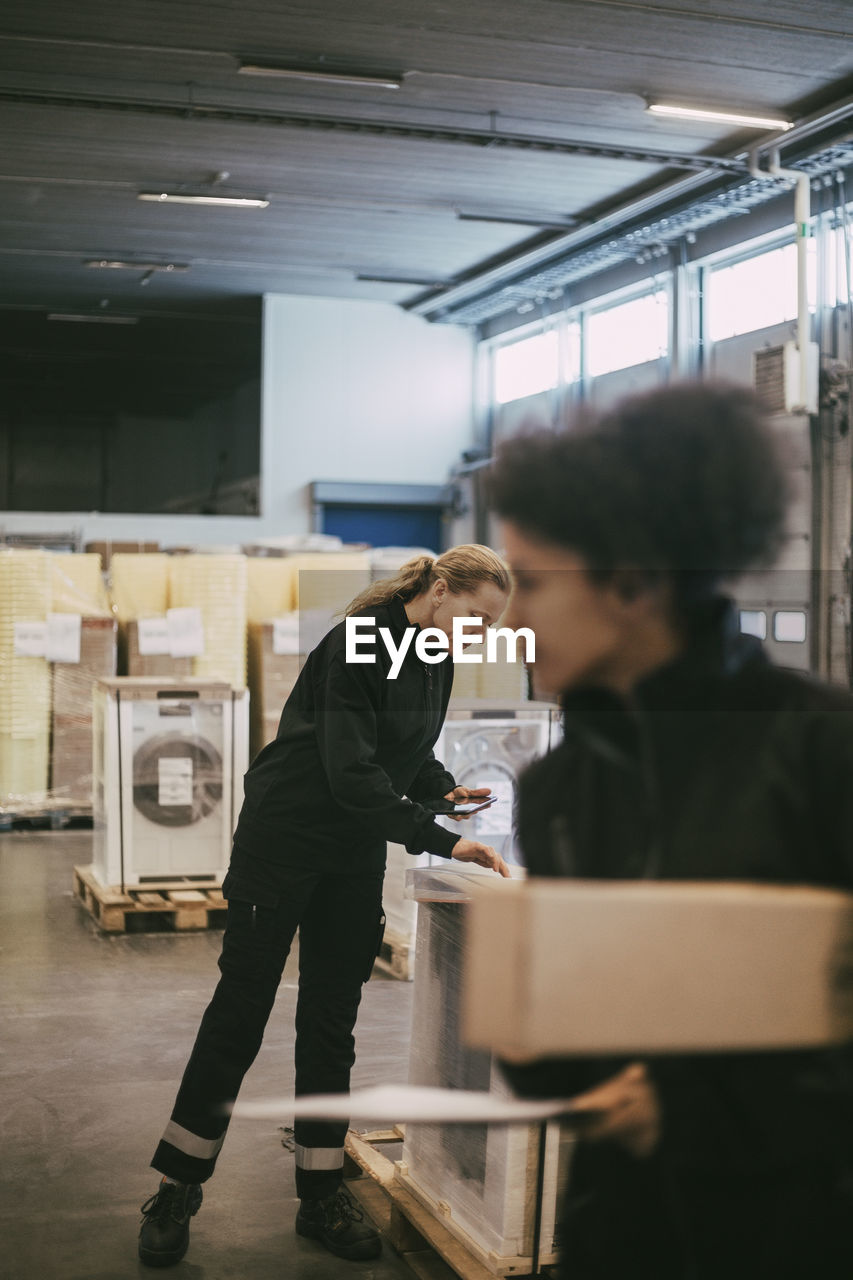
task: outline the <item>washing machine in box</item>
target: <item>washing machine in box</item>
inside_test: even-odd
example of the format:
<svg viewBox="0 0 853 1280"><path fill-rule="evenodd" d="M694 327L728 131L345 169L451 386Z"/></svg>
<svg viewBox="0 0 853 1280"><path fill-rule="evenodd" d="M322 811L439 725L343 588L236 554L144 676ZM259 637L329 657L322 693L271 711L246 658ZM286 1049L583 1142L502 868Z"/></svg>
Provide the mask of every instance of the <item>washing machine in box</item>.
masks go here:
<svg viewBox="0 0 853 1280"><path fill-rule="evenodd" d="M472 787L487 786L499 798L491 807L472 817L463 824L442 820L450 830L493 846L510 864L520 861L512 827L517 776L534 760L549 751L556 742L558 730L558 709L554 704L533 702L499 702L477 699L451 704L434 752L460 785ZM442 860L433 858L430 865L439 865Z"/></svg>
<svg viewBox="0 0 853 1280"><path fill-rule="evenodd" d="M242 799L243 775L248 765L248 693L214 679L165 680L152 677L101 679L94 686L94 739L93 862L95 875L102 884L141 887L148 883L220 881L227 869L233 832Z"/></svg>
<svg viewBox="0 0 853 1280"><path fill-rule="evenodd" d="M395 1166L395 1177L496 1277L531 1273L535 1233L538 1125L508 1125L407 1123L402 1158ZM445 862L443 868L418 868L410 873L417 907L417 956L414 974L409 1082L418 1086L482 1090L505 1099L512 1094L495 1058L487 1051L468 1048L461 1036L461 995L466 919L472 884L493 874L478 868L470 870ZM561 1138L558 1127L549 1125L545 1150L543 1197L539 1207L541 1263L556 1261L556 1217L565 1187L571 1151L570 1140Z"/></svg>

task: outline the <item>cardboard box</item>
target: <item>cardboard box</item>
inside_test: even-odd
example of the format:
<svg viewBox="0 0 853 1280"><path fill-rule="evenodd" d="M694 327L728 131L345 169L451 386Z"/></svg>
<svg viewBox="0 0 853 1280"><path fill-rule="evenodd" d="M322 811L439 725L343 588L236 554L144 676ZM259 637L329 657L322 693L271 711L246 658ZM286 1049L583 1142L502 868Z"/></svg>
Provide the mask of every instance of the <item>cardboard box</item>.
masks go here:
<svg viewBox="0 0 853 1280"><path fill-rule="evenodd" d="M518 1060L550 1055L622 1054L805 1047L841 1042L853 1036L853 895L823 889L714 882L613 882L536 879L472 884L464 973L463 1028L468 1044Z"/></svg>

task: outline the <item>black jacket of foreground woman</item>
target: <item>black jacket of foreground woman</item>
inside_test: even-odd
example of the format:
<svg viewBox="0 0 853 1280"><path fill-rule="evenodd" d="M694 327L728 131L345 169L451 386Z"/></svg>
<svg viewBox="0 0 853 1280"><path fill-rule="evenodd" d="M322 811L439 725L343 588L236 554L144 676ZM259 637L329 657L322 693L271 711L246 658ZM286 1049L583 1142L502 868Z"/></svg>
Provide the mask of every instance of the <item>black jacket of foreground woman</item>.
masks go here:
<svg viewBox="0 0 853 1280"><path fill-rule="evenodd" d="M737 615L729 602L718 598L695 613L687 649L675 662L645 678L628 701L599 688L573 691L564 698L565 742L526 772L520 783L518 821L523 857L531 875L625 879L742 880L853 889L853 698L846 692L769 664L757 640L738 634ZM702 1194L709 1197L715 1181L787 1176L787 1171L825 1170L831 1182L853 1167L853 1053L843 1048L821 1051L660 1056L647 1063L662 1102L663 1134L653 1177L663 1169L669 1189L686 1176L711 1179ZM611 1183L617 1205L632 1197L639 1214L643 1162L589 1143L576 1163L574 1203L591 1207L597 1187ZM619 1071L626 1061L553 1060L506 1070L518 1092L531 1096L571 1096ZM614 1221L602 1231L619 1231Z"/></svg>
<svg viewBox="0 0 853 1280"><path fill-rule="evenodd" d="M244 778L245 798L238 823L227 890L250 879L256 899L265 882L275 885L287 868L306 867L317 870L374 873L384 868L386 841L402 843L414 854L426 850L449 858L459 836L436 823L434 812L421 803L439 799L455 786L454 780L431 751L444 721L453 680L452 660L427 665L416 656L413 637L397 679L388 679L391 660L377 630L388 627L398 646L409 623L402 603L397 598L362 615L376 618L375 663L346 662L345 623L338 623L310 653L284 708L276 738L258 754ZM371 651L362 643L361 655Z"/></svg>

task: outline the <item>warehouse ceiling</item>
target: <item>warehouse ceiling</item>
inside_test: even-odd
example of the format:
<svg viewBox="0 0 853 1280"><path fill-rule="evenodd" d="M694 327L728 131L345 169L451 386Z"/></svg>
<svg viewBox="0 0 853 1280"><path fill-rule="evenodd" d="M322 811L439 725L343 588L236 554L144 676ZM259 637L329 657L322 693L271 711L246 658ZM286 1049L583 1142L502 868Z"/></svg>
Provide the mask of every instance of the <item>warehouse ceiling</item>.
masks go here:
<svg viewBox="0 0 853 1280"><path fill-rule="evenodd" d="M90 0L7 0L0 13L0 307L85 315L238 314L265 292L390 301L436 318L454 318L450 299L474 297L508 278L626 229L635 216L712 196L747 179L746 150L781 144L783 164L853 137L853 29L850 0L732 0L640 2L633 0L328 0L275 0L125 0L110 6ZM794 122L791 132L658 117L646 110L649 101L667 101L781 117ZM232 207L138 198L163 194L254 197L265 207Z"/></svg>

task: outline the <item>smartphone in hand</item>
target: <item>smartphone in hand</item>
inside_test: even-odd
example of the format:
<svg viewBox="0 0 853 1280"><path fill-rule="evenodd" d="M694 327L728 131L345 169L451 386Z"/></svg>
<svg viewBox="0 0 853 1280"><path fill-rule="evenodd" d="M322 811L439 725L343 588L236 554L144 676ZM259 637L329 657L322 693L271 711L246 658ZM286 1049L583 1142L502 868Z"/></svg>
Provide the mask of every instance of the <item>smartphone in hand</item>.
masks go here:
<svg viewBox="0 0 853 1280"><path fill-rule="evenodd" d="M424 802L424 806L438 815L445 816L469 816L492 805L499 797L491 794L486 796L478 797L474 800L462 802L456 802L441 798Z"/></svg>

